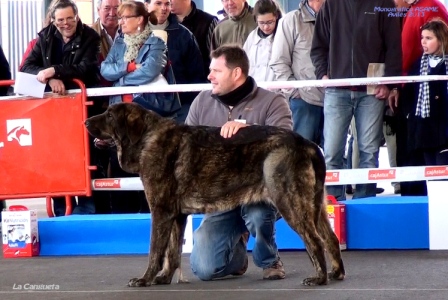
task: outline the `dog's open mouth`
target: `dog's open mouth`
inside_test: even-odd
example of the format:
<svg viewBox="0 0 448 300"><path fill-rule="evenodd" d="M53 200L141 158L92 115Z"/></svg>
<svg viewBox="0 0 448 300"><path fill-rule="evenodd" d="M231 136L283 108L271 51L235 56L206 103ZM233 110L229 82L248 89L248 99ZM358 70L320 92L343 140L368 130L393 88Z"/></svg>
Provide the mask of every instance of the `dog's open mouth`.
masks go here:
<svg viewBox="0 0 448 300"><path fill-rule="evenodd" d="M113 139L101 139L95 138L94 140L94 144L96 148L103 149L105 149L115 147L115 141L114 143Z"/></svg>

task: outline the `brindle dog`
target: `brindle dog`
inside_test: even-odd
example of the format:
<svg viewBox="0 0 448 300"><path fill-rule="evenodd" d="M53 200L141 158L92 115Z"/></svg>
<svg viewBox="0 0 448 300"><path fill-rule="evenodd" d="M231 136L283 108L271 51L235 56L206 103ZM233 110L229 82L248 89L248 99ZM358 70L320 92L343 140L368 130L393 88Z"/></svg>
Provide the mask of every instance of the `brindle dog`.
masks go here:
<svg viewBox="0 0 448 300"><path fill-rule="evenodd" d="M220 128L214 127L180 125L132 103L120 103L109 107L104 113L87 119L85 124L91 135L100 139L113 139L117 147L119 161L123 170L140 175L152 215L149 265L143 277L131 279L128 285L134 287L155 284L169 284L181 260L181 244L188 214L213 212L233 209L243 204L272 201L285 220L302 238L317 273L314 277L304 279L302 283L306 285L324 285L330 279L343 280L345 275L338 239L332 230L326 212L326 195L324 185L326 170L322 153L316 145L291 131L269 126L249 126L241 129L232 138L226 139L220 136ZM325 247L331 258L332 269L328 276L325 255Z"/></svg>

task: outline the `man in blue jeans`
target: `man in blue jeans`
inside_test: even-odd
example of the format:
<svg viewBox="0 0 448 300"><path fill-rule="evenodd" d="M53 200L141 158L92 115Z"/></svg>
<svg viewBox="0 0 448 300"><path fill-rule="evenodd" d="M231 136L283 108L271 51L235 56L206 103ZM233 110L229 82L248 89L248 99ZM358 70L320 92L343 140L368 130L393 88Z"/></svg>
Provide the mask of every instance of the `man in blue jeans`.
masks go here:
<svg viewBox="0 0 448 300"><path fill-rule="evenodd" d="M210 280L230 275L241 275L245 273L248 267L247 242L250 233L255 239L255 244L252 252L255 265L263 269L263 279L283 279L286 275L279 257L275 237L275 223L278 217L276 208L268 202L242 206L233 210L205 215L200 227L194 232L194 243L190 261L193 273L202 280ZM191 125L204 125L221 127L221 134L224 138L228 138L237 133L240 128L254 124L276 126L291 130L292 126L291 113L286 100L283 96L258 87L252 77L248 76L249 66L249 61L245 52L241 47L233 45L225 45L218 48L211 53L210 73L208 77L212 85L212 90L203 91L194 99L185 123Z"/></svg>
<svg viewBox="0 0 448 300"><path fill-rule="evenodd" d="M388 16L388 11L395 9L394 0L382 0L362 1L348 0L344 1L326 0L317 15L311 50L311 55L317 79L355 78L366 77L369 64L384 64L384 76L399 76L401 72L402 57L401 48L401 31L399 18ZM324 149L326 164L328 170L343 168L343 156L349 126L353 115L355 119L360 159L359 168L377 168L379 149L382 133L384 107L390 91L391 86L379 85L375 89L374 94L367 94L366 86L333 88L327 88L325 92L324 107ZM353 198L372 197L376 196L376 184L357 184ZM339 200L345 200L344 186L328 186L327 192L333 195Z"/></svg>

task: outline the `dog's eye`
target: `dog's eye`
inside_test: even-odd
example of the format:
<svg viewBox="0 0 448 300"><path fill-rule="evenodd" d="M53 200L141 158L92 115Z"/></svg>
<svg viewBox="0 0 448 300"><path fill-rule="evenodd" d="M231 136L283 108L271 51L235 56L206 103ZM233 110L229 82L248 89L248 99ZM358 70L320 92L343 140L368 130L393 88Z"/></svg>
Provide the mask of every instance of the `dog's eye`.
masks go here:
<svg viewBox="0 0 448 300"><path fill-rule="evenodd" d="M109 112L107 115L108 118L112 118L112 114Z"/></svg>

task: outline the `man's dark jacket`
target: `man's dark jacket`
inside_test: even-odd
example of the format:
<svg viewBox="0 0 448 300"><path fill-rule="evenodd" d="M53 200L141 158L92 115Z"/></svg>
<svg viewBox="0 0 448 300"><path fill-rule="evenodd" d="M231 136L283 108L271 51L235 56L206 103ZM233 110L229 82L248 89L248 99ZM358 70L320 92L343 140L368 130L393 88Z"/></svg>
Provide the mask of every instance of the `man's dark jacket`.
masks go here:
<svg viewBox="0 0 448 300"><path fill-rule="evenodd" d="M192 32L178 22L176 15L170 14L168 18L169 25L165 29L168 35L167 47L168 49L168 57L173 69L175 79L177 84L185 84L204 83L207 81L203 65L201 53L195 38ZM179 94L182 104L191 104L198 93L196 92L185 92Z"/></svg>
<svg viewBox="0 0 448 300"><path fill-rule="evenodd" d="M389 15L389 11L395 11L395 5L393 0L347 0L341 1L329 0L324 3L317 15L311 50L311 58L314 66L317 79L321 79L324 75L328 75L330 79L366 77L369 63L385 63L385 76L400 76L402 67L401 34L400 19Z"/></svg>
<svg viewBox="0 0 448 300"><path fill-rule="evenodd" d="M56 45L60 42L55 40L62 38L55 25L51 24L40 31L38 35L39 37L37 42L33 49L26 59L21 69L22 72L33 74L38 74L39 71L51 67L55 67L55 74L53 78L63 80L66 89L79 88L72 81L72 79L80 79L88 87L96 86L99 82L98 56L99 54L100 36L93 29L79 21L78 22L75 37L65 44L62 49L57 49ZM62 58L56 57L62 54ZM62 61L56 64L55 61Z"/></svg>
<svg viewBox="0 0 448 300"><path fill-rule="evenodd" d="M197 9L196 5L193 1L191 2L192 10L189 15L185 17L181 24L188 28L192 32L195 37L200 49L204 66L204 71L206 75L209 73L210 60L211 42L213 31L218 23L218 18L199 9Z"/></svg>

